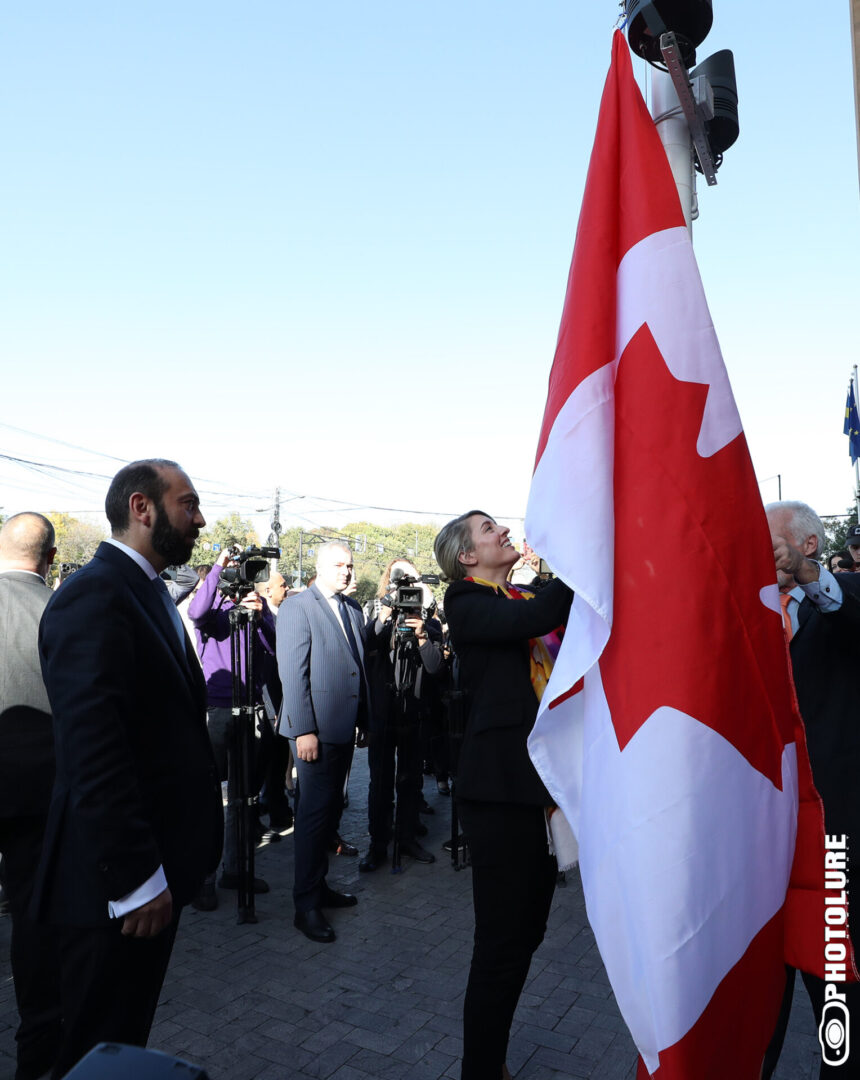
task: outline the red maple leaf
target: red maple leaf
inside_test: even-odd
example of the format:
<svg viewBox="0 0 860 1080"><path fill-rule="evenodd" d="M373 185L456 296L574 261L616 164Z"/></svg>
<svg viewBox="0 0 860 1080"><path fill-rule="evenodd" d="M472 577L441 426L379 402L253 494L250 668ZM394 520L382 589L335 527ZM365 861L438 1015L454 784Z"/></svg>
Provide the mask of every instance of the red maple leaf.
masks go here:
<svg viewBox="0 0 860 1080"><path fill-rule="evenodd" d="M691 716L727 738L748 761L780 788L782 747L794 739L794 706L780 616L761 602L759 590L775 581L770 539L745 439L742 433L708 459L696 449L708 389L707 385L680 381L670 373L649 329L643 325L625 349L617 372L615 454L615 586L612 634L600 660L600 671L621 750L654 711L665 705Z"/></svg>

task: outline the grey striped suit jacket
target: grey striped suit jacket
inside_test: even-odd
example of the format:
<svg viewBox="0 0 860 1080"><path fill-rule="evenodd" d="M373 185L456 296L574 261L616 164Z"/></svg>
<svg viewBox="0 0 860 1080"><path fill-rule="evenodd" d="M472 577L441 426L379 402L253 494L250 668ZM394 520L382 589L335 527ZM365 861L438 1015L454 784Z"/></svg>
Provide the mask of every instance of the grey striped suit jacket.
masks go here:
<svg viewBox="0 0 860 1080"><path fill-rule="evenodd" d="M353 656L343 628L326 599L315 584L309 589L284 601L278 610L276 647L279 673L283 689L283 699L279 722L279 734L291 738L314 732L322 742L341 744L352 742L355 732L363 674ZM358 603L348 598L345 602L364 668L365 621Z"/></svg>
<svg viewBox="0 0 860 1080"><path fill-rule="evenodd" d="M37 575L20 571L10 571L0 575L0 817L47 813L55 772L52 718L39 660L38 645L38 628L43 611L52 593Z"/></svg>

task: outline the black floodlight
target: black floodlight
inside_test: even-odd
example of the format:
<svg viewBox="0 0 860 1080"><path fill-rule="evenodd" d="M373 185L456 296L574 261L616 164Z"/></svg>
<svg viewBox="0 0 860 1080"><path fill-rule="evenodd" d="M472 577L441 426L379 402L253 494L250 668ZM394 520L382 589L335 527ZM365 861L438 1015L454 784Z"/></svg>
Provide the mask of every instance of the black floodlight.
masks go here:
<svg viewBox="0 0 860 1080"><path fill-rule="evenodd" d="M690 74L691 80L703 75L707 78L713 90L713 118L706 122L706 129L713 156L720 155L737 140L739 133L738 106L738 95L732 50L725 49L717 52L703 61Z"/></svg>
<svg viewBox="0 0 860 1080"><path fill-rule="evenodd" d="M683 64L688 67L695 63L695 49L704 40L711 28L713 19L712 0L627 0L628 40L632 50L650 63L661 65L660 35L667 32L674 32L677 38Z"/></svg>

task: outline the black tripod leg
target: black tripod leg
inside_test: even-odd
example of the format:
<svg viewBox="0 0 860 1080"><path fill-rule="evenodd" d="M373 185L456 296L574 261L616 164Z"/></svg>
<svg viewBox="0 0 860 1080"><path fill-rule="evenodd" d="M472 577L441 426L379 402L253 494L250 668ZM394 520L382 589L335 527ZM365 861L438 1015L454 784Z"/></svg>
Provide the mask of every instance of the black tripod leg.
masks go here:
<svg viewBox="0 0 860 1080"><path fill-rule="evenodd" d="M457 803L452 790L451 805L451 860L454 870L460 870L459 859L459 825Z"/></svg>
<svg viewBox="0 0 860 1080"><path fill-rule="evenodd" d="M254 769L254 741L255 727L252 624L254 614L249 610L235 605L229 612L231 635L231 670L232 684L236 789L234 799L234 811L237 817L238 923L256 923L254 892L254 862L256 791L252 781ZM242 684L242 658L244 662L245 680Z"/></svg>
<svg viewBox="0 0 860 1080"><path fill-rule="evenodd" d="M238 923L256 923L254 884L255 864L255 831L256 801L251 794L252 788L251 777L254 751L253 712L249 715L244 707L237 719L238 734L237 743L239 748L237 757L238 789L238 855L239 859L238 906Z"/></svg>
<svg viewBox="0 0 860 1080"><path fill-rule="evenodd" d="M397 794L398 788L398 772L400 765L400 749L397 741L394 748L395 757L393 775L394 801L395 805L392 828L392 874L398 874L402 872L401 861L401 841L400 837L401 819L401 810L400 799Z"/></svg>

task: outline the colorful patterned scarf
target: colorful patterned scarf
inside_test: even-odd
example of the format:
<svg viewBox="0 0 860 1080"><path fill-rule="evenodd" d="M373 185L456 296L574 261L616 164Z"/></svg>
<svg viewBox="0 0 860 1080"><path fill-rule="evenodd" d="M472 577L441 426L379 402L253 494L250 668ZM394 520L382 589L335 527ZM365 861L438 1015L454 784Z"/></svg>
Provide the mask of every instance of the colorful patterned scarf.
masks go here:
<svg viewBox="0 0 860 1080"><path fill-rule="evenodd" d="M564 629L560 627L543 636L529 639L530 676L532 685L538 699L540 701L546 688L555 661L558 654ZM503 586L475 577L468 577L464 579L488 587L510 599L521 600L531 600L537 595L529 589L521 589L508 582Z"/></svg>

